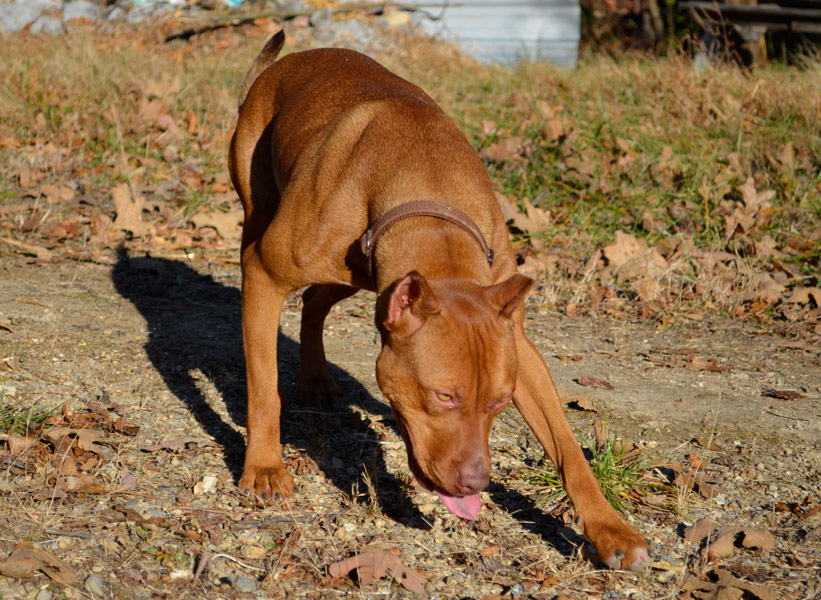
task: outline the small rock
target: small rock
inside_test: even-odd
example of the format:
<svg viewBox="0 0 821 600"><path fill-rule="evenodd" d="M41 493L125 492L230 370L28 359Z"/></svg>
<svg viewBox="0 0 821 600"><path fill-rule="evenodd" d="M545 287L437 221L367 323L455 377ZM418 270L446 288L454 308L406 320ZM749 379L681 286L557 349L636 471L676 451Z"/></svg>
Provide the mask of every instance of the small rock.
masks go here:
<svg viewBox="0 0 821 600"><path fill-rule="evenodd" d="M125 19L127 15L126 11L120 6L116 6L107 14L107 20L110 22L114 22L121 21Z"/></svg>
<svg viewBox="0 0 821 600"><path fill-rule="evenodd" d="M59 9L59 3L52 0L18 0L13 3L0 5L0 28L8 34L15 33L22 30L37 19L46 11Z"/></svg>
<svg viewBox="0 0 821 600"><path fill-rule="evenodd" d="M285 12L303 12L311 9L310 5L300 0L270 0L269 3L275 10Z"/></svg>
<svg viewBox="0 0 821 600"><path fill-rule="evenodd" d="M267 552L265 548L260 546L254 545L247 546L243 546L241 550L241 554L244 558L249 559L258 559L263 557Z"/></svg>
<svg viewBox="0 0 821 600"><path fill-rule="evenodd" d="M193 491L194 495L202 495L208 493L212 493L216 491L217 478L212 475L206 475L203 480L195 484Z"/></svg>
<svg viewBox="0 0 821 600"><path fill-rule="evenodd" d="M37 35L41 32L52 35L61 33L63 28L62 23L58 18L48 15L42 15L35 20L30 29L30 33L33 35Z"/></svg>
<svg viewBox="0 0 821 600"><path fill-rule="evenodd" d="M310 15L310 24L314 27L322 27L327 26L333 23L333 10L330 8L326 8L321 10L316 11Z"/></svg>
<svg viewBox="0 0 821 600"><path fill-rule="evenodd" d="M49 590L44 588L39 591L35 597L35 600L52 600L53 596L53 595Z"/></svg>
<svg viewBox="0 0 821 600"><path fill-rule="evenodd" d="M238 575L234 582L234 589L238 592L242 593L247 592L254 592L257 587L257 583L255 579L250 578L243 575Z"/></svg>
<svg viewBox="0 0 821 600"><path fill-rule="evenodd" d="M101 578L95 574L91 574L85 579L84 584L85 589L91 594L95 596L104 596L104 586L103 582Z"/></svg>
<svg viewBox="0 0 821 600"><path fill-rule="evenodd" d="M67 22L78 19L85 19L93 21L100 17L101 9L99 6L87 0L75 0L65 4L63 11L63 21Z"/></svg>

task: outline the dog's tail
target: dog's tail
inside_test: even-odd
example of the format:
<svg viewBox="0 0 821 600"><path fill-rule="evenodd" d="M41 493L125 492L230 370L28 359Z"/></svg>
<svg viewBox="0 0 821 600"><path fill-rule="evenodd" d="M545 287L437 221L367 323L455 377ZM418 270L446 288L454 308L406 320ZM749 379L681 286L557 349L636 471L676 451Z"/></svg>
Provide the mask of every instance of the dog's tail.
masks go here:
<svg viewBox="0 0 821 600"><path fill-rule="evenodd" d="M283 46L285 39L284 30L280 30L270 38L263 48L246 75L242 85L239 100L239 107L243 105L248 93L256 80L262 72L275 62L277 57Z"/></svg>

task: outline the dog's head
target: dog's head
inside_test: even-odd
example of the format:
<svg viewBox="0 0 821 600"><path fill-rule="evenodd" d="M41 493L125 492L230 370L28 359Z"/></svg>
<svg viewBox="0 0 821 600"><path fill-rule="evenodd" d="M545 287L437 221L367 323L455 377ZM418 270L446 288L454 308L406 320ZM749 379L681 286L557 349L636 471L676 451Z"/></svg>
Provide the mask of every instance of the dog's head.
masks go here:
<svg viewBox="0 0 821 600"><path fill-rule="evenodd" d="M411 272L383 293L377 314L383 343L376 369L379 386L392 407L406 443L411 471L422 485L437 492L449 510L460 517L474 519L480 508L479 492L487 486L490 474L489 435L493 420L512 400L518 369L512 314L522 305L525 294L532 284L531 279L517 274L497 285L486 287L467 281L428 281L417 272Z"/></svg>

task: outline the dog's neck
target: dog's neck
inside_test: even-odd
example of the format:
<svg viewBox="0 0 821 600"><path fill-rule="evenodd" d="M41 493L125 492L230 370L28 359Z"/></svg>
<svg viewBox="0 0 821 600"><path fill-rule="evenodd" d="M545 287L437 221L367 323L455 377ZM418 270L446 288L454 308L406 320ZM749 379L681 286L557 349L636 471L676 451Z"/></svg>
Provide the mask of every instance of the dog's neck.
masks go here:
<svg viewBox="0 0 821 600"><path fill-rule="evenodd" d="M382 237L374 252L374 274L378 294L415 269L428 280L447 279L465 279L481 285L490 285L492 281L491 269L486 256L472 235L458 226L432 217L419 217L396 223Z"/></svg>

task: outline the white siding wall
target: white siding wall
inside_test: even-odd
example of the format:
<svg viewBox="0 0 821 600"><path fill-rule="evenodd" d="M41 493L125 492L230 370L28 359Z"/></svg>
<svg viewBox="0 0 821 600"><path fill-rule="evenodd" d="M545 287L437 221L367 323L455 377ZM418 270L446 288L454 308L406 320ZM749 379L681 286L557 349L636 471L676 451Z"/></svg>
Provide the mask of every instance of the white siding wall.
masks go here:
<svg viewBox="0 0 821 600"><path fill-rule="evenodd" d="M429 31L435 32L455 41L468 52L486 61L512 63L520 59L545 60L566 67L574 66L578 57L581 11L577 0L511 0L506 2L497 0L452 0L452 5L446 7L441 20L435 21L424 19L420 24ZM408 4L418 5L434 15L439 15L443 9L432 5L439 4L439 0L409 0Z"/></svg>

